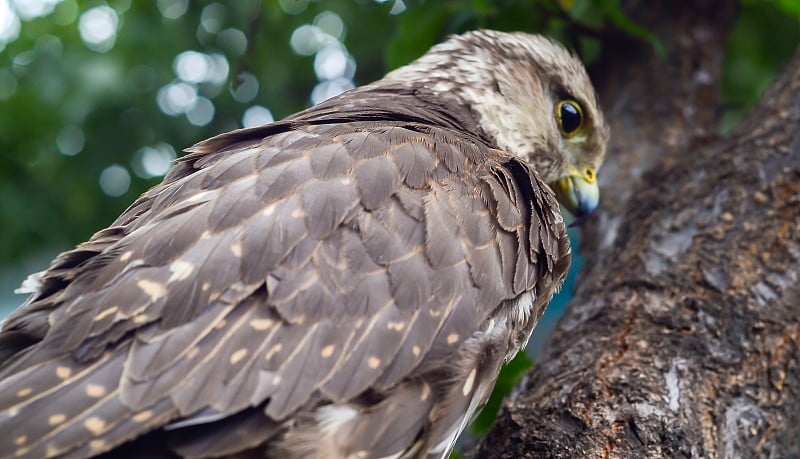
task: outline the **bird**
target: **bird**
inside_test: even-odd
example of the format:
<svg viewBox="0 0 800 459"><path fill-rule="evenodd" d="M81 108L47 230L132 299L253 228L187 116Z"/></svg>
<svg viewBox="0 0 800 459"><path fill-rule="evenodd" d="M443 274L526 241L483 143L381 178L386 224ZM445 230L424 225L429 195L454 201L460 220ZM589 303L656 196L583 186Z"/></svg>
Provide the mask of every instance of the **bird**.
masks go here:
<svg viewBox="0 0 800 459"><path fill-rule="evenodd" d="M416 60L383 77L276 122L221 134L189 147L160 183L140 196L112 223L75 248L58 255L45 271L28 276L20 290L28 299L1 324L0 340L0 458L115 457L444 458L492 390L502 364L524 347L546 306L566 276L572 254L561 207L581 220L599 205L597 174L605 156L609 132L591 81L577 56L549 38L526 33L477 30L450 37Z"/></svg>

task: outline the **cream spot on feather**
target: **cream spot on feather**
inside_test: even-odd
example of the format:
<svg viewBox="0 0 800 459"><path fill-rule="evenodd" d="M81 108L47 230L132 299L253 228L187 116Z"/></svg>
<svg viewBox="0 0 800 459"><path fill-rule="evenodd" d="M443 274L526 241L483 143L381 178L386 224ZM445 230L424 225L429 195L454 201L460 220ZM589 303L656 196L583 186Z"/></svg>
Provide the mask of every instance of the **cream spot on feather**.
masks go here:
<svg viewBox="0 0 800 459"><path fill-rule="evenodd" d="M138 314L132 318L133 323L136 324L142 324L146 323L149 319L149 317L145 314Z"/></svg>
<svg viewBox="0 0 800 459"><path fill-rule="evenodd" d="M268 360L272 358L275 354L281 351L282 347L282 343L277 343L270 348L266 355L266 360Z"/></svg>
<svg viewBox="0 0 800 459"><path fill-rule="evenodd" d="M202 200L207 201L211 199L211 195L217 193L217 190L206 190L208 191L203 191L190 196L183 201L186 203L192 203L197 202Z"/></svg>
<svg viewBox="0 0 800 459"><path fill-rule="evenodd" d="M252 319L249 323L250 327L257 331L261 331L266 330L272 327L274 323L274 321L270 319Z"/></svg>
<svg viewBox="0 0 800 459"><path fill-rule="evenodd" d="M236 350L231 356L230 359L230 363L234 365L238 363L240 361L247 355L249 349L243 348Z"/></svg>
<svg viewBox="0 0 800 459"><path fill-rule="evenodd" d="M230 250L231 248L231 252L238 258L242 258L242 247L241 243L237 242L233 244L232 244Z"/></svg>
<svg viewBox="0 0 800 459"><path fill-rule="evenodd" d="M97 439L90 441L89 445L93 452L100 452L106 449L107 449L107 444L105 440L100 439Z"/></svg>
<svg viewBox="0 0 800 459"><path fill-rule="evenodd" d="M476 376L476 370L474 367L469 374L464 384L462 391L463 395L466 396L471 392L474 385L475 380Z"/></svg>
<svg viewBox="0 0 800 459"><path fill-rule="evenodd" d="M456 333L451 333L447 336L446 340L448 344L454 344L458 341L459 337L460 336Z"/></svg>
<svg viewBox="0 0 800 459"><path fill-rule="evenodd" d="M421 352L421 348L419 346L415 345L412 348L412 353L417 357L419 356Z"/></svg>
<svg viewBox="0 0 800 459"><path fill-rule="evenodd" d="M125 262L129 260L132 256L133 255L133 251L127 251L121 255L119 259L121 262Z"/></svg>
<svg viewBox="0 0 800 459"><path fill-rule="evenodd" d="M176 260L171 263L169 267L171 274L167 282L181 281L187 279L192 273L194 269L194 264L186 261L180 260Z"/></svg>
<svg viewBox="0 0 800 459"><path fill-rule="evenodd" d="M321 352L321 356L324 358L328 358L332 356L335 349L335 345L331 344L324 347Z"/></svg>
<svg viewBox="0 0 800 459"><path fill-rule="evenodd" d="M223 328L226 326L227 322L225 319L220 319L214 326L213 328L218 330Z"/></svg>
<svg viewBox="0 0 800 459"><path fill-rule="evenodd" d="M59 413L60 414L55 414L50 416L48 419L48 424L52 426L54 426L60 424L66 420L66 415Z"/></svg>
<svg viewBox="0 0 800 459"><path fill-rule="evenodd" d="M420 401L424 401L430 396L431 392L430 386L426 383L423 383L422 392L421 391Z"/></svg>
<svg viewBox="0 0 800 459"><path fill-rule="evenodd" d="M199 348L195 346L189 350L186 356L188 360L191 360L197 356L199 352Z"/></svg>
<svg viewBox="0 0 800 459"><path fill-rule="evenodd" d="M370 368L375 369L380 365L381 361L379 358L373 356L368 358L367 363Z"/></svg>
<svg viewBox="0 0 800 459"><path fill-rule="evenodd" d="M105 431L106 425L105 421L96 416L93 416L84 421L84 427L88 430L95 436L101 435Z"/></svg>
<svg viewBox="0 0 800 459"><path fill-rule="evenodd" d="M144 279L139 281L137 285L142 291L150 297L150 301L153 302L166 295L166 289L163 284L153 281Z"/></svg>
<svg viewBox="0 0 800 459"><path fill-rule="evenodd" d="M89 397L96 398L102 397L106 393L106 389L102 385L94 384L89 383L86 387L86 392Z"/></svg>
<svg viewBox="0 0 800 459"><path fill-rule="evenodd" d="M20 397L25 397L29 395L33 392L32 388L28 387L26 388L24 388L17 391L16 396L22 398Z"/></svg>
<svg viewBox="0 0 800 459"><path fill-rule="evenodd" d="M388 329L398 331L402 331L404 328L406 324L404 321L400 321L394 322L390 321L387 325Z"/></svg>
<svg viewBox="0 0 800 459"><path fill-rule="evenodd" d="M21 435L17 437L16 437L14 441L14 442L16 446L20 446L26 443L27 441L27 436L25 435Z"/></svg>
<svg viewBox="0 0 800 459"><path fill-rule="evenodd" d="M267 206L262 210L262 214L265 216L269 216L273 214L276 208L276 204L274 203Z"/></svg>
<svg viewBox="0 0 800 459"><path fill-rule="evenodd" d="M274 376L271 382L273 383L271 384L276 386L279 385L282 379L280 375L275 375L277 376Z"/></svg>
<svg viewBox="0 0 800 459"><path fill-rule="evenodd" d="M133 421L138 423L142 423L152 418L153 412L150 410L146 410L138 413L133 416L132 419Z"/></svg>
<svg viewBox="0 0 800 459"><path fill-rule="evenodd" d="M208 291L210 289L211 283L207 281L202 284L201 289L204 292Z"/></svg>
<svg viewBox="0 0 800 459"><path fill-rule="evenodd" d="M295 218L301 218L305 217L306 214L304 210L299 208L297 208L292 211L291 216Z"/></svg>
<svg viewBox="0 0 800 459"><path fill-rule="evenodd" d="M69 368L64 366L58 366L56 369L56 374L58 378L62 379L66 379L70 377L73 371Z"/></svg>
<svg viewBox="0 0 800 459"><path fill-rule="evenodd" d="M118 310L118 306L112 306L102 311L94 317L93 321L97 322L112 314L116 314Z"/></svg>

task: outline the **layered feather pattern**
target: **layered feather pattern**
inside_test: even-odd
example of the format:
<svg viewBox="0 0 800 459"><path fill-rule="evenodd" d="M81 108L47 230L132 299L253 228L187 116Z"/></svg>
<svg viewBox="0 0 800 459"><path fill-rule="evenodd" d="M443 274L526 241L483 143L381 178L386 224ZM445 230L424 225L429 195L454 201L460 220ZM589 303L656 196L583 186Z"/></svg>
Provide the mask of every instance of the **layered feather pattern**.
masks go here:
<svg viewBox="0 0 800 459"><path fill-rule="evenodd" d="M570 250L555 198L527 164L492 145L477 129L474 115L455 105L430 100L419 88L388 85L357 90L279 123L220 136L194 146L162 183L142 196L114 224L74 250L62 254L42 277L42 287L3 324L0 344L0 457L86 457L103 453L120 454L143 445L187 457L216 457L255 452L283 457L395 457L445 454L473 411L488 394L500 365L519 348L567 271Z"/></svg>

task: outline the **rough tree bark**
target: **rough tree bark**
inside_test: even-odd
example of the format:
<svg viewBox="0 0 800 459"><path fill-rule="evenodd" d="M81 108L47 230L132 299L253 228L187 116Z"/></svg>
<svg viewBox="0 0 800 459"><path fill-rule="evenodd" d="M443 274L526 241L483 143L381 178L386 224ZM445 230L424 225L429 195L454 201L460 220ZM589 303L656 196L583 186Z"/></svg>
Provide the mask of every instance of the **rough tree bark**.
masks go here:
<svg viewBox="0 0 800 459"><path fill-rule="evenodd" d="M638 458L643 457L787 457L798 452L800 430L800 52L747 119L726 138L714 135L720 110L718 87L725 40L736 13L737 1L662 1L623 1L634 19L664 39L669 56L660 61L647 47L619 37L606 42L604 59L595 69L594 78L612 124L611 156L601 171L602 213L584 228L583 245L587 258L576 295L556 330L547 351L502 410L497 423L476 452L477 457L517 458L534 457Z"/></svg>

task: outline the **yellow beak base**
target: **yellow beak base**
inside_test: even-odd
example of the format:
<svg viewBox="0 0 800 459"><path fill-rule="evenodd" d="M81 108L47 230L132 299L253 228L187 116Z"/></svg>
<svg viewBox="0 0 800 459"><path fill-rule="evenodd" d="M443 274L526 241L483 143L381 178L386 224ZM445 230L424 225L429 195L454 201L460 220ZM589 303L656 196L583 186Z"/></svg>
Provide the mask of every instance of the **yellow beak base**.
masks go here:
<svg viewBox="0 0 800 459"><path fill-rule="evenodd" d="M576 168L571 166L569 169L569 175L561 178L556 182L555 190L556 196L561 205L574 216L576 220L581 221L590 215L597 207L599 203L599 190L594 169L590 168L580 171Z"/></svg>

